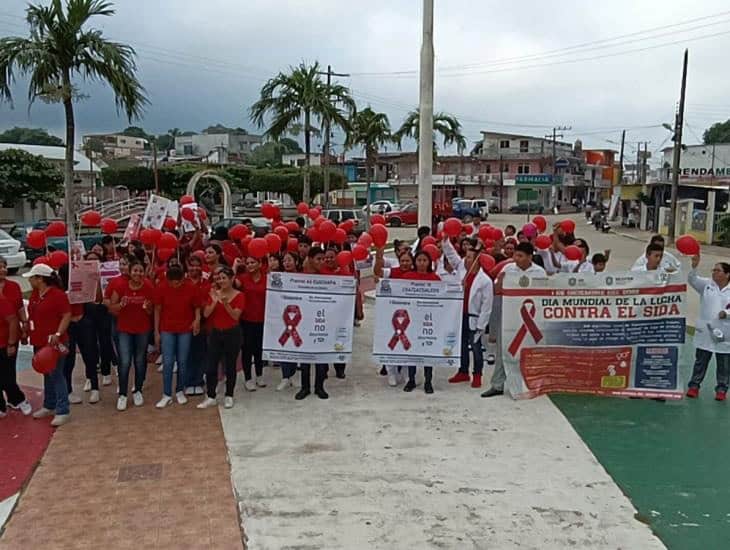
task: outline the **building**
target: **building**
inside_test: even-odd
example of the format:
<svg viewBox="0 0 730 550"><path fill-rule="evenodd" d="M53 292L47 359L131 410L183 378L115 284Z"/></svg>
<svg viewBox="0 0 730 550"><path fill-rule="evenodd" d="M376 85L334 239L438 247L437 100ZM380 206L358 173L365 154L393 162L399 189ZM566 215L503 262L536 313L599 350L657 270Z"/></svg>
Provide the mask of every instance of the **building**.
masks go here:
<svg viewBox="0 0 730 550"><path fill-rule="evenodd" d="M281 161L283 166L288 167L302 167L306 166L306 153L290 153L288 154L283 154ZM320 167L323 163L323 155L319 153L310 153L309 157L310 159L309 163L310 167ZM336 158L331 155L330 160L331 164L334 165Z"/></svg>
<svg viewBox="0 0 730 550"><path fill-rule="evenodd" d="M216 153L222 164L231 161L243 162L245 157L263 142L262 136L234 131L216 133L204 133L185 136L179 136L175 138L175 147L176 155L187 157L207 157L213 153Z"/></svg>
<svg viewBox="0 0 730 550"><path fill-rule="evenodd" d="M583 172L586 191L585 202L593 202L599 204L610 198L611 190L618 172L615 165L617 152L611 149L586 149L584 152L584 167Z"/></svg>
<svg viewBox="0 0 730 550"><path fill-rule="evenodd" d="M146 149L149 149L149 141L143 138L111 133L113 134L90 134L82 136L82 149L85 151L94 150L98 153L98 146L102 149L101 154L103 158L136 158L144 155Z"/></svg>

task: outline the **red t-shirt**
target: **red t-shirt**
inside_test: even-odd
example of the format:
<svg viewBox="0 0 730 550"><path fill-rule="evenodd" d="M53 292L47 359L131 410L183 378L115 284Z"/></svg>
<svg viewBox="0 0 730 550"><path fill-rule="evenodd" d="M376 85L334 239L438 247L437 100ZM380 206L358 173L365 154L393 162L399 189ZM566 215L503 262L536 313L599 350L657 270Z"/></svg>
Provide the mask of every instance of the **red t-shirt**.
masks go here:
<svg viewBox="0 0 730 550"><path fill-rule="evenodd" d="M142 334L148 332L152 329L152 320L151 316L144 308L145 301L153 302L155 291L153 285L146 279L144 279L141 287L135 290L130 287L130 280L127 280L125 285L115 291L122 302L126 296L127 304L120 309L117 318L117 329L121 332L132 334Z"/></svg>
<svg viewBox="0 0 730 550"><path fill-rule="evenodd" d="M426 273L421 273L414 271L409 271L401 276L400 278L410 280L435 281L441 281L440 277L434 272Z"/></svg>
<svg viewBox="0 0 730 550"><path fill-rule="evenodd" d="M211 324L214 329L221 330L227 330L238 325L238 320L233 319L223 305L219 301L215 307L209 318ZM240 292L230 301L230 306L234 309L245 311L246 301L244 294ZM208 304L212 303L212 300L209 295L207 302Z"/></svg>
<svg viewBox="0 0 730 550"><path fill-rule="evenodd" d="M128 280L128 277L124 275L120 275L109 280L106 288L104 294L104 299L110 299L114 290L118 291L125 286Z"/></svg>
<svg viewBox="0 0 730 550"><path fill-rule="evenodd" d="M17 311L11 303L0 293L0 348L7 348L9 337L9 325L7 318L11 317L17 314Z"/></svg>
<svg viewBox="0 0 730 550"><path fill-rule="evenodd" d="M23 306L23 300L21 288L16 282L6 279L2 289L2 294L10 303L15 309L16 314Z"/></svg>
<svg viewBox="0 0 730 550"><path fill-rule="evenodd" d="M468 302L470 294L470 291L477 274L476 272L472 272L467 275L464 280L464 289L463 312L468 314Z"/></svg>
<svg viewBox="0 0 730 550"><path fill-rule="evenodd" d="M246 306L241 315L241 319L248 322L263 323L265 314L266 288L266 276L262 273L258 282L254 281L252 276L248 272L237 276L241 291L245 294Z"/></svg>
<svg viewBox="0 0 730 550"><path fill-rule="evenodd" d="M37 290L33 291L29 299L28 314L30 325L30 344L36 347L46 346L49 337L57 332L60 323L65 314L72 312L66 293L57 287L49 287L45 294L41 297ZM64 331L59 340L65 343L68 339L68 334Z"/></svg>
<svg viewBox="0 0 730 550"><path fill-rule="evenodd" d="M77 317L79 318L83 316L84 312L84 304L82 303L78 303L76 304L70 304L72 319Z"/></svg>
<svg viewBox="0 0 730 550"><path fill-rule="evenodd" d="M154 303L161 306L159 328L160 332L181 333L191 332L196 308L200 307L201 302L199 290L194 283L187 279L183 280L181 286L174 288L166 279L161 281L156 290Z"/></svg>
<svg viewBox="0 0 730 550"><path fill-rule="evenodd" d="M394 279L403 279L407 278L405 275L411 272L402 271L400 267L393 267L395 268L390 268L389 277L389 278Z"/></svg>

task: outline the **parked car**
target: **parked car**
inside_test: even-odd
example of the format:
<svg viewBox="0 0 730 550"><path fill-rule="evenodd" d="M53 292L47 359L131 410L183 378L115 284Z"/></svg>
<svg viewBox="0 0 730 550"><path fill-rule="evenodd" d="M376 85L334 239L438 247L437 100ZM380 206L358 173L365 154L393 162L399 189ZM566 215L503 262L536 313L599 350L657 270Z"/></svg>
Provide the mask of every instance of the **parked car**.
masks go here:
<svg viewBox="0 0 730 550"><path fill-rule="evenodd" d="M357 235L361 234L365 229L365 216L361 209L330 209L322 211L323 216L337 224L347 220L355 220L355 226L352 232Z"/></svg>
<svg viewBox="0 0 730 550"><path fill-rule="evenodd" d="M468 223L474 216L479 215L484 220L488 219L489 209L489 202L485 199L461 199L453 203L453 216L459 218Z"/></svg>
<svg viewBox="0 0 730 550"><path fill-rule="evenodd" d="M403 225L414 225L418 223L418 208L416 203L410 203L397 210L385 214L386 223L392 227L399 227Z"/></svg>
<svg viewBox="0 0 730 550"><path fill-rule="evenodd" d="M379 200L370 204L370 213L373 214L377 213L382 214L388 213L400 209L399 205L389 200ZM367 211L367 205L362 208L363 213Z"/></svg>
<svg viewBox="0 0 730 550"><path fill-rule="evenodd" d="M236 217L232 218L224 218L217 222L212 227L212 233L214 234L217 228L223 227L227 230L235 225L250 221L253 226L253 232L255 237L261 237L270 232L272 228L271 222L267 218L259 217Z"/></svg>
<svg viewBox="0 0 730 550"><path fill-rule="evenodd" d="M0 255L6 260L9 273L13 274L17 273L18 269L26 264L27 260L26 255L21 243L18 239L14 238L4 230L0 229Z"/></svg>
<svg viewBox="0 0 730 550"><path fill-rule="evenodd" d="M519 203L509 208L509 212L511 213L528 214L526 213L535 214L543 214L544 208L541 204L533 203Z"/></svg>

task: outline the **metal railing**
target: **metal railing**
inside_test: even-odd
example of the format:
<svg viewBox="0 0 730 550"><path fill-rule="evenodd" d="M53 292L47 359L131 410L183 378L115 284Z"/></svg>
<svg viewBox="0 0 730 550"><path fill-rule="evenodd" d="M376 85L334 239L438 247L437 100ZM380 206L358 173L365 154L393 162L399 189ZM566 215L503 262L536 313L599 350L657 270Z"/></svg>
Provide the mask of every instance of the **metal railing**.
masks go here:
<svg viewBox="0 0 730 550"><path fill-rule="evenodd" d="M97 211L103 218L110 218L118 221L129 218L130 215L135 213L142 214L145 210L149 199L145 196L139 196L119 201L119 200L110 199L99 202L94 206L88 206L84 207L77 212L77 219L86 212L93 210Z"/></svg>

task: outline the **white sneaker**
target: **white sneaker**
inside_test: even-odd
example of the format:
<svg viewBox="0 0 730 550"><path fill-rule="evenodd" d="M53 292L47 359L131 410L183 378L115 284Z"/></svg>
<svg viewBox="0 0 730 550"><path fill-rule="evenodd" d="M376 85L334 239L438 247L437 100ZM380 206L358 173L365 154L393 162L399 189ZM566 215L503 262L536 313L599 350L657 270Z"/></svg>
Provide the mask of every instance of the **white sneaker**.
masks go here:
<svg viewBox="0 0 730 550"><path fill-rule="evenodd" d="M165 408L167 406L172 403L172 397L163 394L162 398L157 402L156 407L156 408L161 409Z"/></svg>
<svg viewBox="0 0 730 550"><path fill-rule="evenodd" d="M163 370L163 366L162 364L158 364L157 371L158 372L162 372Z"/></svg>
<svg viewBox="0 0 730 550"><path fill-rule="evenodd" d="M292 382L290 378L285 378L276 386L276 391L281 391L286 389L292 386Z"/></svg>
<svg viewBox="0 0 730 550"><path fill-rule="evenodd" d="M65 424L70 420L70 415L68 414L64 414L66 415L56 415L52 421L51 422L51 426L55 427L59 427Z"/></svg>
<svg viewBox="0 0 730 550"><path fill-rule="evenodd" d="M176 362L175 361L173 368L173 373L177 373L178 371L178 366Z"/></svg>
<svg viewBox="0 0 730 550"><path fill-rule="evenodd" d="M194 395L198 396L199 395L204 395L205 393L204 388L201 386L195 386L194 391Z"/></svg>
<svg viewBox="0 0 730 550"><path fill-rule="evenodd" d="M229 409L233 407L234 403L233 397L227 396L224 399L224 408Z"/></svg>
<svg viewBox="0 0 730 550"><path fill-rule="evenodd" d="M488 354L486 359L488 365L494 365L496 361L496 358L494 354Z"/></svg>
<svg viewBox="0 0 730 550"><path fill-rule="evenodd" d="M79 404L83 402L82 398L74 393L72 393L68 395L68 397L69 403L74 404Z"/></svg>
<svg viewBox="0 0 730 550"><path fill-rule="evenodd" d="M178 404L183 405L187 403L188 401L183 391L180 391L176 393L176 399Z"/></svg>
<svg viewBox="0 0 730 550"><path fill-rule="evenodd" d="M44 407L39 408L41 409L36 410L33 414L33 418L38 419L44 418L50 416L54 414L54 410L47 409Z"/></svg>
<svg viewBox="0 0 730 550"><path fill-rule="evenodd" d="M88 392L92 390L91 381L88 379L86 379L83 389L84 392Z"/></svg>
<svg viewBox="0 0 730 550"><path fill-rule="evenodd" d="M26 400L15 406L11 404L8 404L11 409L20 410L23 415L26 416L30 415L32 412L32 407L30 403Z"/></svg>
<svg viewBox="0 0 730 550"><path fill-rule="evenodd" d="M118 397L117 403L117 407L116 407L118 411L125 411L127 407L127 397L122 395Z"/></svg>
<svg viewBox="0 0 730 550"><path fill-rule="evenodd" d="M249 380L245 382L244 386L247 391L252 391L250 392L256 391L256 384L253 380Z"/></svg>
<svg viewBox="0 0 730 550"><path fill-rule="evenodd" d="M89 402L90 404L94 404L99 402L100 398L100 394L98 390L92 390L90 393Z"/></svg>
<svg viewBox="0 0 730 550"><path fill-rule="evenodd" d="M105 375L103 376L102 377L102 384L103 386L107 386L111 385L112 381L112 379L110 375Z"/></svg>
<svg viewBox="0 0 730 550"><path fill-rule="evenodd" d="M217 406L217 402L215 398L206 397L205 399L196 406L196 408L201 409L205 409Z"/></svg>
<svg viewBox="0 0 730 550"><path fill-rule="evenodd" d="M139 407L143 405L144 404L144 400L143 396L141 392L138 391L133 393L133 401L135 406Z"/></svg>
<svg viewBox="0 0 730 550"><path fill-rule="evenodd" d="M387 378L388 380L388 385L392 387L394 387L398 385L397 375L393 374L388 374Z"/></svg>
<svg viewBox="0 0 730 550"><path fill-rule="evenodd" d="M191 387L186 387L184 391L185 395L190 396L196 395L195 394L195 389L197 389L193 386L189 386Z"/></svg>
<svg viewBox="0 0 730 550"><path fill-rule="evenodd" d="M266 384L263 378L264 377L257 377L256 380L256 386L262 388L266 387Z"/></svg>

